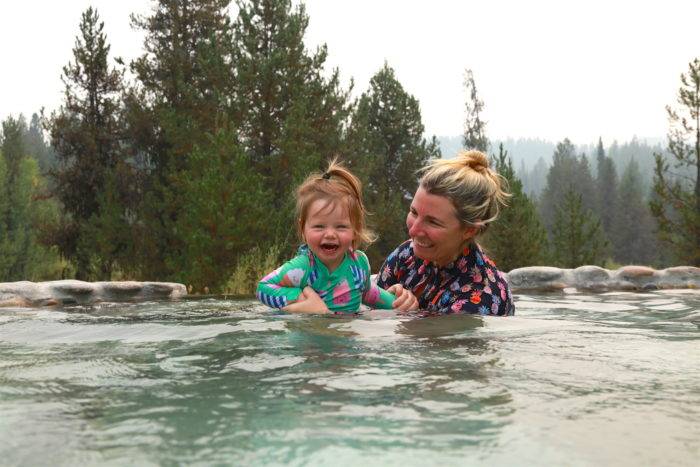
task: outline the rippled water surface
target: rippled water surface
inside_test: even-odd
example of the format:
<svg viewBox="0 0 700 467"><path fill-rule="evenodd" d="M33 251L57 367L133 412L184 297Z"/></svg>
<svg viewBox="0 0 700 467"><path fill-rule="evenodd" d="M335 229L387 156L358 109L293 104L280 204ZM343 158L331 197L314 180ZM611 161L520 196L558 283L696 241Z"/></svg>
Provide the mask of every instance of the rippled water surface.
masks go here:
<svg viewBox="0 0 700 467"><path fill-rule="evenodd" d="M612 293L600 295L566 294L516 297L517 315L509 318L465 316L419 319L372 310L355 319L280 315L254 302L210 299L170 303L110 304L54 310L0 309L0 465L213 465L468 465L697 465L700 454L700 292L670 291L645 294Z"/></svg>

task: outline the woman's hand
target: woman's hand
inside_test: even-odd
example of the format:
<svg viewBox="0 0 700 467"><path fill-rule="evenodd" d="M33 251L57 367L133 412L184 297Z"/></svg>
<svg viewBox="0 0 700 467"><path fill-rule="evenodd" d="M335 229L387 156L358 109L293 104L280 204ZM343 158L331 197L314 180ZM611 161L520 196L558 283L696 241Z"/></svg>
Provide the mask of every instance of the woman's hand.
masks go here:
<svg viewBox="0 0 700 467"><path fill-rule="evenodd" d="M418 310L418 303L417 299L411 291L405 288L400 284L395 284L386 289L387 291L395 295L395 300L392 307L397 311L402 312Z"/></svg>
<svg viewBox="0 0 700 467"><path fill-rule="evenodd" d="M292 313L328 313L329 311L325 303L315 291L311 287L307 286L303 290L297 301L281 309L284 311Z"/></svg>

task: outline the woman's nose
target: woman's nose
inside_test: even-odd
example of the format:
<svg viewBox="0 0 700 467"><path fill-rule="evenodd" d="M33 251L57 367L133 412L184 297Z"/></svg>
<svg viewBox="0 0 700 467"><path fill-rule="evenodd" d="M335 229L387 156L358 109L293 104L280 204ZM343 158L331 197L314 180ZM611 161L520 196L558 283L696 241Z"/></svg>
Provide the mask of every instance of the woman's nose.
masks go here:
<svg viewBox="0 0 700 467"><path fill-rule="evenodd" d="M416 220L412 220L414 221L407 223L409 237L414 237L419 232L420 228L420 224Z"/></svg>

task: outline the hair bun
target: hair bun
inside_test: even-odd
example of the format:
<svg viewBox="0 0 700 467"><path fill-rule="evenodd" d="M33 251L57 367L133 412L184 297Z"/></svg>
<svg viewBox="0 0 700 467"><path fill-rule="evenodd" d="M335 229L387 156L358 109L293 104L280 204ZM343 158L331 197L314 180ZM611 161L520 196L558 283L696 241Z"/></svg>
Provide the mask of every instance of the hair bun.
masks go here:
<svg viewBox="0 0 700 467"><path fill-rule="evenodd" d="M462 158L465 165L466 166L478 172L482 172L490 167L489 160L487 156L482 152L477 150L469 150L461 154L461 158Z"/></svg>

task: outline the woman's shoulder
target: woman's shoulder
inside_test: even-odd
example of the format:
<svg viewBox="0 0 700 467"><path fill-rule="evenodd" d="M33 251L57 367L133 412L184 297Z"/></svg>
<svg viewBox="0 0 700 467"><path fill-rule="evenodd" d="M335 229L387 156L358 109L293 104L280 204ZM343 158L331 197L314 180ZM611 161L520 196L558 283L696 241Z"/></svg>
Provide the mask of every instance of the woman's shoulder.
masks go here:
<svg viewBox="0 0 700 467"><path fill-rule="evenodd" d="M413 252L412 241L409 239L399 245L391 252L387 258L387 261L390 261L398 259L404 259L410 256L413 256Z"/></svg>

